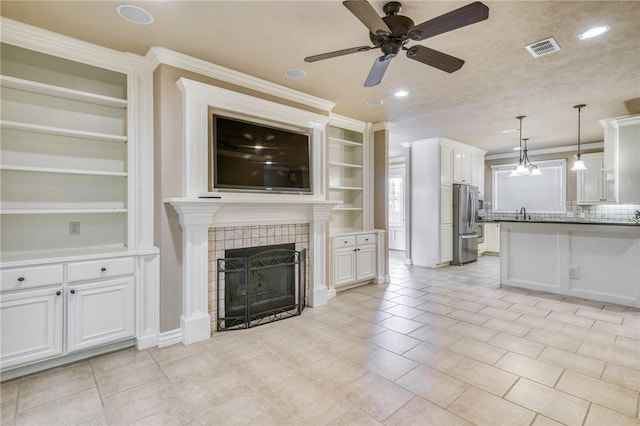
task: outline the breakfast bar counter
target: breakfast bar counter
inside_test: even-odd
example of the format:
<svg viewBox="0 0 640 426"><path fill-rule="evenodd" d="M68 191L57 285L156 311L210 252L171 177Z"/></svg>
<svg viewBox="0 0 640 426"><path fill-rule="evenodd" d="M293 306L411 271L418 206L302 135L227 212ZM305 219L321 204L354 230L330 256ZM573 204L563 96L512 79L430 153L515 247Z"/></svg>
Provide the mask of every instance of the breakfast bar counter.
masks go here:
<svg viewBox="0 0 640 426"><path fill-rule="evenodd" d="M640 307L640 225L630 222L610 223L594 222L500 221L501 271L501 284L506 285L567 295L594 300L621 304L629 306Z"/></svg>

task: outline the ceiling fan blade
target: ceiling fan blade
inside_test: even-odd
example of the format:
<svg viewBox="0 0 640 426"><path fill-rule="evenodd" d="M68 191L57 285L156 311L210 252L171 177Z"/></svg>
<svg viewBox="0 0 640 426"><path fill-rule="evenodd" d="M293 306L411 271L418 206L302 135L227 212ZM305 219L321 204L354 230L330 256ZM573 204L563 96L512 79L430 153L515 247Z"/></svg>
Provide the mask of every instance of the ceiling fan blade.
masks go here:
<svg viewBox="0 0 640 426"><path fill-rule="evenodd" d="M455 72L461 68L465 61L446 54L423 46L413 46L407 50L407 57L449 73Z"/></svg>
<svg viewBox="0 0 640 426"><path fill-rule="evenodd" d="M313 62L331 58L350 54L355 53L367 51L372 49L375 47L363 46L358 46L360 47L349 48L317 55L311 56L304 58L304 62Z"/></svg>
<svg viewBox="0 0 640 426"><path fill-rule="evenodd" d="M384 75L389 64L394 56L390 55L386 55L380 57L375 60L365 82L364 87L371 87L376 85L380 83Z"/></svg>
<svg viewBox="0 0 640 426"><path fill-rule="evenodd" d="M453 30L482 21L487 19L489 14L489 8L481 2L475 2L430 20L417 25L410 30L408 35L411 39L419 41L431 37Z"/></svg>
<svg viewBox="0 0 640 426"><path fill-rule="evenodd" d="M349 0L343 1L343 5L349 9L370 31L372 33L378 35L386 35L391 34L391 30L374 9L366 0Z"/></svg>

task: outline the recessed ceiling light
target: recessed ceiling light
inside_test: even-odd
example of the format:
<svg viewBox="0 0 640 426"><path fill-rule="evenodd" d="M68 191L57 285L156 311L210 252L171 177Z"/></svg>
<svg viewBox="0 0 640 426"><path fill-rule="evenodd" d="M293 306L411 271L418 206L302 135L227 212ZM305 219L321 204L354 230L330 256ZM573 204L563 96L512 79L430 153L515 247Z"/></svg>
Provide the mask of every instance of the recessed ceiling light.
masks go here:
<svg viewBox="0 0 640 426"><path fill-rule="evenodd" d="M579 34L578 37L582 40L591 38L596 37L605 33L609 31L610 27L606 25L602 26L599 26L591 28Z"/></svg>
<svg viewBox="0 0 640 426"><path fill-rule="evenodd" d="M146 10L140 7L126 4L121 4L123 5L118 5L116 9L118 14L124 19L131 23L142 25L149 25L154 22L153 16Z"/></svg>
<svg viewBox="0 0 640 426"><path fill-rule="evenodd" d="M404 97L408 95L409 93L408 91L404 90L399 90L394 93L394 96L399 97Z"/></svg>
<svg viewBox="0 0 640 426"><path fill-rule="evenodd" d="M371 99L373 100L368 100L366 103L367 106L379 106L383 104L384 102L383 100L379 99Z"/></svg>
<svg viewBox="0 0 640 426"><path fill-rule="evenodd" d="M285 72L286 77L287 77L291 79L301 79L305 78L307 74L305 70L299 69L294 68L292 69L287 69Z"/></svg>

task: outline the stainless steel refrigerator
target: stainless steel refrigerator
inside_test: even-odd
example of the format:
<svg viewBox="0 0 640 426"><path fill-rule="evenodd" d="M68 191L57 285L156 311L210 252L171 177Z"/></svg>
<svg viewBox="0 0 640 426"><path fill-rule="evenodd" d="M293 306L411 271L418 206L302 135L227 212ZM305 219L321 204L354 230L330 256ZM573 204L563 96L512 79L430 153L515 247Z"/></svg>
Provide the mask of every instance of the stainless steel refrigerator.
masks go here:
<svg viewBox="0 0 640 426"><path fill-rule="evenodd" d="M453 184L453 260L451 263L455 265L460 265L477 260L477 249L478 241L477 222L478 188L474 186L463 184Z"/></svg>

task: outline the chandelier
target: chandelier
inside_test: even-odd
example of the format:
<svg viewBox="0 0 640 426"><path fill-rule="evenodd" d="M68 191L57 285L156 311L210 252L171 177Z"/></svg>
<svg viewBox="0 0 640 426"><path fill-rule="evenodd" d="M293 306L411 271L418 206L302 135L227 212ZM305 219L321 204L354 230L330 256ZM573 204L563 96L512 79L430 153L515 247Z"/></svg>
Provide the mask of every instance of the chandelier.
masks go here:
<svg viewBox="0 0 640 426"><path fill-rule="evenodd" d="M520 120L519 131L519 163L516 167L511 173L510 176L525 176L529 175L536 176L542 175L541 170L529 160L528 153L527 142L530 138L522 138L522 120L527 116L517 116L516 119ZM524 150L522 146L524 140Z"/></svg>

